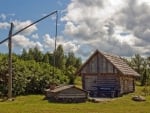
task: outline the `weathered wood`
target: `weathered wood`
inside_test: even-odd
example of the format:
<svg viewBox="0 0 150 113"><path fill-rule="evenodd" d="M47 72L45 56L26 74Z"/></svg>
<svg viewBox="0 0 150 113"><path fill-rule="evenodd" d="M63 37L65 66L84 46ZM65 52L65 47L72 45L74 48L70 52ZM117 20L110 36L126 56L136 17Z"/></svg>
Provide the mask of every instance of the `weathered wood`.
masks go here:
<svg viewBox="0 0 150 113"><path fill-rule="evenodd" d="M63 87L56 88L53 90L47 90L46 92L46 96L50 101L65 102L82 102L86 101L87 97L88 97L88 93L85 91L72 85L67 85L69 86L61 86Z"/></svg>
<svg viewBox="0 0 150 113"><path fill-rule="evenodd" d="M8 43L9 51L9 61L8 59L9 68L8 73L9 71L8 84L8 98L11 99L12 97L12 33L13 27L13 23L11 23L11 27L9 33L9 39Z"/></svg>
<svg viewBox="0 0 150 113"><path fill-rule="evenodd" d="M114 93L114 96L118 96L123 94L126 93L133 92L135 87L134 84L134 80L135 76L139 76L139 74L137 73L128 66L119 56L102 53L98 51L96 51L83 65L77 72L81 74L79 75L82 75L82 83L83 89L87 90L89 92L94 96L100 94L98 93L102 93L105 95Z"/></svg>
<svg viewBox="0 0 150 113"><path fill-rule="evenodd" d="M133 92L134 90L134 78L132 77L125 77L121 76L120 79L120 86L121 86L120 90L121 92L120 91L121 94Z"/></svg>

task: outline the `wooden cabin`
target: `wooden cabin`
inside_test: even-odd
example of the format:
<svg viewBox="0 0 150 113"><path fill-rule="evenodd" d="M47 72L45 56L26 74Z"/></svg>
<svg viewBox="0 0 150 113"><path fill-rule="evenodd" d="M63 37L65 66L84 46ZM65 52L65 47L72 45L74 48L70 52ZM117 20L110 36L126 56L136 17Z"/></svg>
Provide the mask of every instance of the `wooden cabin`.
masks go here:
<svg viewBox="0 0 150 113"><path fill-rule="evenodd" d="M135 84L134 82L136 77L137 77L141 76L125 63L122 58L116 55L114 55L98 51L97 49L91 56L81 67L76 73L76 75L81 75L82 77L82 86L84 90L88 91L90 96L95 97L116 97L126 93L134 92L135 88Z"/></svg>
<svg viewBox="0 0 150 113"><path fill-rule="evenodd" d="M46 97L49 101L60 102L85 102L87 100L88 94L86 91L74 86L75 85L67 85L63 86L58 86L53 89L50 89L46 90Z"/></svg>

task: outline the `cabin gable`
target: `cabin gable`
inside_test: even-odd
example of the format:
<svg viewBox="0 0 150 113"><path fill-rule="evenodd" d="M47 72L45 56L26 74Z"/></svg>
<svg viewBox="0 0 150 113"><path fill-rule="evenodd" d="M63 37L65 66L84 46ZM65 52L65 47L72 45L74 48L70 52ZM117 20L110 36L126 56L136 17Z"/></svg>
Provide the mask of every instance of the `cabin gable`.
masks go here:
<svg viewBox="0 0 150 113"><path fill-rule="evenodd" d="M102 55L98 53L95 54L95 56L94 54L82 69L81 71L82 75L84 72L84 74L89 73L93 74L96 73L102 73L100 74L107 73L114 73L112 74L120 72L115 67L112 63L111 63Z"/></svg>

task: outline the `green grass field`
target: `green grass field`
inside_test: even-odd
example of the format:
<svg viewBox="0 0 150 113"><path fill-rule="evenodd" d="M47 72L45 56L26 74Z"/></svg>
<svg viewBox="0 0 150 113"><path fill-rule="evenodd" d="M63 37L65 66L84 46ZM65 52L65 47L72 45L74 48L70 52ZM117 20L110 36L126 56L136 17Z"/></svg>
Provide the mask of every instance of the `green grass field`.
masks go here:
<svg viewBox="0 0 150 113"><path fill-rule="evenodd" d="M42 95L34 95L24 96L20 96L15 99L15 101L9 102L11 101L0 102L0 113L150 113L150 96L146 96L147 101L143 102L135 102L131 100L132 95L139 94L141 94L141 87L137 87L136 92L131 94L126 95L122 97L116 98L113 100L109 102L94 103L88 102L84 103L72 104L52 103L48 102L47 100L43 100L44 96Z"/></svg>

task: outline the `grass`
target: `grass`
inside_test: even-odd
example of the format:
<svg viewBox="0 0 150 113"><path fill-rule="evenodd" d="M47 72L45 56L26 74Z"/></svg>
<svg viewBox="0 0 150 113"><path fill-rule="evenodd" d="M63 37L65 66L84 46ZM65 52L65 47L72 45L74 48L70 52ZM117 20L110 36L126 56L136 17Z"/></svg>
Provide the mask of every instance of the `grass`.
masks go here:
<svg viewBox="0 0 150 113"><path fill-rule="evenodd" d="M84 103L72 104L52 103L48 102L47 100L43 100L44 96L42 95L34 95L24 96L20 96L15 99L15 101L9 102L10 101L0 102L0 113L150 113L150 96L148 96L146 97L147 101L143 102L136 102L131 100L132 95L141 94L141 89L143 88L138 86L136 90L136 93L132 93L119 98L115 98L115 100L109 102L95 103L88 102Z"/></svg>

